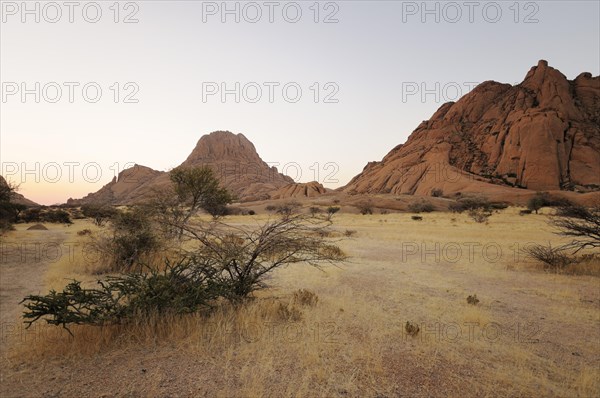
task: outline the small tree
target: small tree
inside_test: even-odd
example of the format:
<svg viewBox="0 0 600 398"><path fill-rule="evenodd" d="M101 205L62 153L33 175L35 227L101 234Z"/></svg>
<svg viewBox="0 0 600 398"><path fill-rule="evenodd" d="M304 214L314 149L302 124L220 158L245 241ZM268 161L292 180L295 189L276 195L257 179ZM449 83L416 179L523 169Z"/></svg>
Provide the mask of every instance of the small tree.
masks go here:
<svg viewBox="0 0 600 398"><path fill-rule="evenodd" d="M477 208L468 211L468 215L476 222L478 223L482 223L487 222L489 218L492 214L492 211L488 209L482 208Z"/></svg>
<svg viewBox="0 0 600 398"><path fill-rule="evenodd" d="M177 236L181 238L184 226L202 209L206 211L215 218L225 215L227 211L227 205L233 201L233 197L226 189L219 186L219 182L208 165L194 168L179 167L171 171L170 176L173 186L160 190L155 190L152 199L144 205L147 211L163 226L163 231L168 237Z"/></svg>
<svg viewBox="0 0 600 398"><path fill-rule="evenodd" d="M340 207L336 206L331 206L327 208L327 218L326 216L327 221L330 221L335 214L340 211Z"/></svg>
<svg viewBox="0 0 600 398"><path fill-rule="evenodd" d="M548 201L548 199L547 194L546 194L539 192L536 195L530 198L527 203L527 208L532 211L535 211L536 214L538 214L538 210L547 205Z"/></svg>
<svg viewBox="0 0 600 398"><path fill-rule="evenodd" d="M185 223L202 208L214 217L224 215L226 210L226 205L233 201L233 197L226 189L219 186L219 182L213 173L211 168L207 166L201 166L192 168L178 167L170 172L170 178L174 185L174 190L180 203L188 206L188 211L184 214L183 222Z"/></svg>
<svg viewBox="0 0 600 398"><path fill-rule="evenodd" d="M13 193L18 189L18 186L10 182L7 182L4 178L0 176L0 233L13 229L12 224L16 222L19 214L24 209L12 202Z"/></svg>
<svg viewBox="0 0 600 398"><path fill-rule="evenodd" d="M310 214L314 217L315 216L318 214L322 213L322 209L320 207L316 206L311 206L309 209Z"/></svg>
<svg viewBox="0 0 600 398"><path fill-rule="evenodd" d="M362 215L373 214L373 205L371 200L368 200L358 203L357 206L358 209Z"/></svg>

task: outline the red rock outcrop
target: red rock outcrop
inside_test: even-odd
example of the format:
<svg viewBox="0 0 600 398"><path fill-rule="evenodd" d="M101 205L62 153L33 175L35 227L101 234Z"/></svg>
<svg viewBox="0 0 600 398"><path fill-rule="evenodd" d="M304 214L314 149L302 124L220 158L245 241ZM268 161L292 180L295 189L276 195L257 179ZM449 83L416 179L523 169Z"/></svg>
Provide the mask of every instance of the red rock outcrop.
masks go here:
<svg viewBox="0 0 600 398"><path fill-rule="evenodd" d="M572 81L542 60L528 72L523 82L515 86L489 81L481 84L457 102L443 104L430 120L423 122L410 136L405 144L398 145L379 162L371 162L342 189L349 193L383 193L429 195L433 189L441 189L446 193L499 191L514 192L523 188L531 190L545 190L596 191L600 189L600 78L584 72Z"/></svg>
<svg viewBox="0 0 600 398"><path fill-rule="evenodd" d="M79 199L69 199L66 204L73 205L80 205L92 203L114 204L125 205L143 201L153 189L157 187L161 176L166 176L168 173L154 170L148 167L136 164L132 167L124 170L119 173L118 177L113 177L112 181L104 186L97 192L89 194L83 198Z"/></svg>
<svg viewBox="0 0 600 398"><path fill-rule="evenodd" d="M295 183L289 184L271 193L271 199L301 198L311 198L319 196L327 192L326 188L323 187L323 185L315 181L307 183Z"/></svg>
<svg viewBox="0 0 600 398"><path fill-rule="evenodd" d="M293 179L278 172L277 167L271 167L261 159L252 143L242 134L236 134L226 131L218 131L201 137L193 151L181 165L186 167L206 165L212 167L221 184L233 193L242 201L248 201L268 199L269 193L283 186L293 183Z"/></svg>

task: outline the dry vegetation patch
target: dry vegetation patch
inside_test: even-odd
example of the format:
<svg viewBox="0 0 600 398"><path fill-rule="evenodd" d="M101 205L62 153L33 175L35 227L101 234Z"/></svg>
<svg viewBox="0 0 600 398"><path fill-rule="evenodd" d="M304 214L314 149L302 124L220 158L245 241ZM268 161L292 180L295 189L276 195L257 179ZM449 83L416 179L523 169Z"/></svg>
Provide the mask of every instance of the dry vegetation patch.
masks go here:
<svg viewBox="0 0 600 398"><path fill-rule="evenodd" d="M412 221L410 214L387 214L383 223L378 218L340 213L334 217L337 232L356 231L338 244L351 258L346 264L319 269L298 264L277 270L268 281L272 288L255 293L255 298L243 304L223 302L213 313L149 316L129 324L103 326L73 326L73 337L61 329L41 324L29 330L5 328L2 345L2 396L12 396L26 388L29 395L230 396L368 396L372 397L413 396L597 396L600 391L599 351L600 295L596 276L545 273L520 250L529 242L564 244L566 239L554 234L543 215L521 218L518 210L509 208L492 217L488 225L475 222L466 214L430 213L419 223ZM80 262L61 260L40 267L49 287L62 288L69 278L77 277L92 282L96 279ZM75 232L88 227L94 235L98 227L77 219L67 239L85 241L90 236L78 236ZM266 216L227 217L230 225L254 225L265 220ZM15 241L25 232L18 228L8 236ZM407 322L418 330L411 336L407 329ZM594 256L589 256L590 267L595 267Z"/></svg>

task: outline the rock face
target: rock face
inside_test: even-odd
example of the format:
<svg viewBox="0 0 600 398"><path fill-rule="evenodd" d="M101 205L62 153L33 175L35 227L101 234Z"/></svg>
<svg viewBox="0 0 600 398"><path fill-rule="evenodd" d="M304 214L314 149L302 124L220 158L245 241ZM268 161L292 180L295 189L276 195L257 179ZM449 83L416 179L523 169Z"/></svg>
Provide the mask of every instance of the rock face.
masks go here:
<svg viewBox="0 0 600 398"><path fill-rule="evenodd" d="M489 81L481 84L457 102L443 104L430 120L423 122L411 135L405 144L397 146L379 162L371 162L342 189L349 193L383 193L429 195L433 189L441 189L445 193L496 190L558 190L590 192L600 190L600 77L593 77L588 73L582 73L573 81L567 80L565 76L542 60L528 72L523 82L515 86Z"/></svg>
<svg viewBox="0 0 600 398"><path fill-rule="evenodd" d="M118 177L113 177L112 181L104 186L97 192L89 194L83 198L79 199L68 199L67 205L80 205L92 203L113 204L130 204L143 201L152 190L160 185L160 177L168 175L167 173L154 170L148 167L136 164L132 167L124 170L119 173Z"/></svg>
<svg viewBox="0 0 600 398"><path fill-rule="evenodd" d="M269 199L269 192L276 190L281 187L293 183L293 179L278 172L277 167L271 167L261 159L252 143L242 134L236 134L226 131L218 131L201 137L193 151L181 165L186 167L206 165L212 167L221 184L237 196L239 200L247 201Z"/></svg>
<svg viewBox="0 0 600 398"><path fill-rule="evenodd" d="M260 158L254 146L245 136L225 131L218 131L201 137L193 151L180 166L188 167L201 166L210 166L223 186L230 190L241 201L269 199L269 193L293 182L292 179L279 173L275 167L270 167ZM131 204L139 203L150 198L155 190L167 187L170 183L169 174L143 166L137 165L123 171L109 183L96 192L92 193L81 199L69 199L68 204L79 205L88 203Z"/></svg>
<svg viewBox="0 0 600 398"><path fill-rule="evenodd" d="M274 199L297 198L305 198L303 197L311 198L319 196L327 192L323 185L315 181L307 183L295 183L289 184L271 193L271 198Z"/></svg>

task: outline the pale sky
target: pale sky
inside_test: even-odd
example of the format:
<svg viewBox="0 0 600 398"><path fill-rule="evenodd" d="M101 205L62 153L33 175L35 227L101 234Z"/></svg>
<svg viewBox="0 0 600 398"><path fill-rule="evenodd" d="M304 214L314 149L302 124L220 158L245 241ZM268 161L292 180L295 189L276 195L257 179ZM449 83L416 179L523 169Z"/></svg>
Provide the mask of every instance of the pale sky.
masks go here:
<svg viewBox="0 0 600 398"><path fill-rule="evenodd" d="M27 2L28 14L20 2L2 1L2 22L0 28L0 79L3 87L0 108L0 159L2 175L21 185L20 193L41 204L53 204L96 191L122 169L136 163L165 171L184 161L202 135L221 129L243 134L253 142L264 161L284 167L293 178L299 165L302 174L297 181L317 180L332 188L344 185L370 161L379 160L446 102L467 93L476 83L491 80L515 84L522 81L528 70L543 58L571 79L586 71L598 76L600 68L600 10L598 1L566 1L426 2L385 1L263 2L142 1L120 2L117 8L112 1L76 2L72 9L60 2ZM229 90L222 102L221 89ZM97 87L102 92L95 102Z"/></svg>

